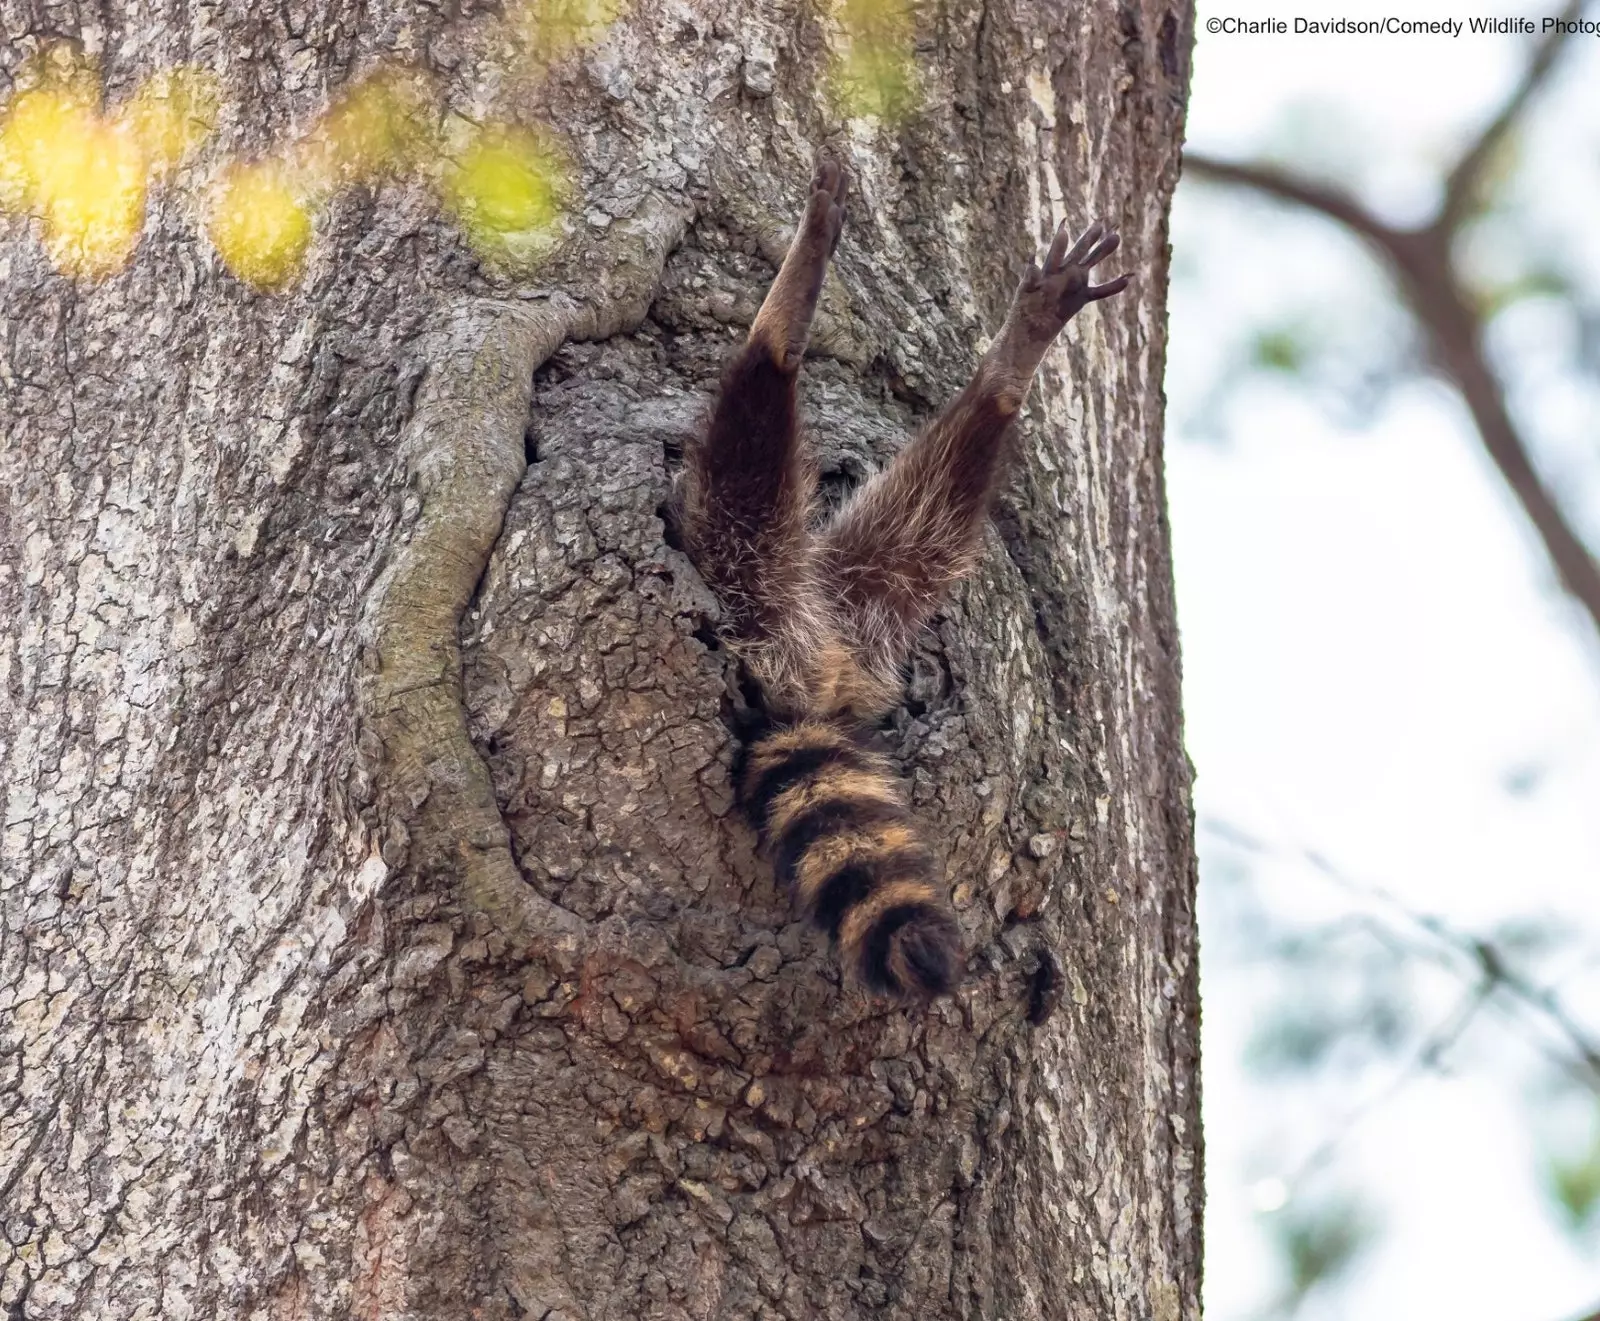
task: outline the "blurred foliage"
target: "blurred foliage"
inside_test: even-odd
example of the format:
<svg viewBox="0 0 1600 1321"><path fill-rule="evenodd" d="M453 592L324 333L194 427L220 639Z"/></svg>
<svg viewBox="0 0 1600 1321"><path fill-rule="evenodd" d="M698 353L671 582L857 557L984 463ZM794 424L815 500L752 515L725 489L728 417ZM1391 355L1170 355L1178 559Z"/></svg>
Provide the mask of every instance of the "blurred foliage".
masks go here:
<svg viewBox="0 0 1600 1321"><path fill-rule="evenodd" d="M142 149L150 172L157 179L169 174L202 145L215 126L220 97L217 79L206 70L185 66L159 71L142 82L119 116Z"/></svg>
<svg viewBox="0 0 1600 1321"><path fill-rule="evenodd" d="M241 280L261 289L281 288L300 277L316 217L335 192L350 185L373 185L414 172L425 172L438 152L434 88L426 76L406 67L385 64L338 95L301 136L259 162L226 166L212 189L205 224L207 235L230 271Z"/></svg>
<svg viewBox="0 0 1600 1321"><path fill-rule="evenodd" d="M501 268L527 269L553 247L572 188L573 166L550 129L447 118L437 85L419 69L388 62L337 95L302 134L253 161L219 161L206 188L203 229L224 264L238 279L263 290L279 289L300 278L319 215L341 188L416 181L436 193L480 258ZM216 123L221 97L215 77L184 66L153 73L119 108L104 109L99 67L71 42L53 45L23 66L12 95L0 109L0 210L35 217L52 263L64 274L93 280L109 276L127 264L144 229L147 189L194 156ZM598 38L621 11L621 0L542 0L513 8L506 20L517 58L548 61Z"/></svg>
<svg viewBox="0 0 1600 1321"><path fill-rule="evenodd" d="M1188 171L1175 203L1175 304L1201 304L1206 325L1230 327L1188 353L1205 367L1190 390L1200 437L1225 441L1245 408L1271 415L1311 405L1342 426L1366 427L1402 386L1443 381L1463 404L1487 457L1499 465L1572 597L1600 621L1591 578L1574 571L1570 540L1600 537L1592 419L1600 390L1600 313L1592 232L1593 69L1571 70L1557 34L1547 33L1507 64L1507 81L1484 89L1470 120L1433 113L1442 101L1398 89L1431 112L1414 116L1351 93L1278 110L1250 154L1186 148ZM1551 1135L1541 1173L1552 1203L1576 1235L1600 1223L1600 1028L1593 1025L1594 962L1585 967L1572 927L1532 915L1485 932L1412 910L1381 888L1350 879L1303 847L1271 845L1209 822L1227 869L1203 852L1201 902L1221 886L1230 928L1205 946L1253 1003L1244 1063L1254 1073L1261 1126L1247 1162L1263 1162L1256 1202L1300 1205L1346 1163L1352 1135L1418 1078L1473 1069L1478 1089L1520 1108L1526 1129ZM1292 1311L1316 1281L1336 1278L1370 1227L1334 1207L1308 1219L1289 1216L1270 1229ZM1546 764L1528 759L1503 774L1506 794L1531 799L1548 777ZM1317 1304L1337 1316L1346 1298L1331 1289ZM1240 853L1262 874L1240 881ZM1503 882L1513 895L1525 880L1512 869ZM1375 750L1401 731L1374 729ZM1570 71L1558 110L1546 102ZM1568 19L1585 10L1580 0L1566 0ZM1546 490L1515 476L1532 470Z"/></svg>
<svg viewBox="0 0 1600 1321"><path fill-rule="evenodd" d="M317 211L342 187L416 177L434 189L479 258L501 268L529 269L555 244L562 212L571 191L571 167L551 131L496 123L477 125L453 118L454 132L440 125L436 88L422 73L403 66L382 66L331 103L302 138L286 146L275 160L225 174L208 216L208 233L232 273L259 288L278 288L299 276Z"/></svg>
<svg viewBox="0 0 1600 1321"><path fill-rule="evenodd" d="M914 16L909 0L841 0L834 14L844 38L844 50L835 60L830 74L835 96L847 115L877 117L892 123L902 120L915 109L920 99L913 54Z"/></svg>
<svg viewBox="0 0 1600 1321"><path fill-rule="evenodd" d="M1600 1251L1600 1088L1592 1080L1570 1073L1547 1079L1537 1096L1540 1161L1540 1183L1557 1223L1578 1248Z"/></svg>
<svg viewBox="0 0 1600 1321"><path fill-rule="evenodd" d="M1219 855L1206 851L1208 885L1231 892L1227 925L1238 934L1226 952L1229 958L1266 965L1273 973L1277 991L1257 1022L1243 1052L1246 1067L1264 1078L1291 1079L1330 1066L1359 1071L1392 1059L1421 1040L1418 1009L1430 996L1418 982L1418 968L1388 926L1369 913L1351 912L1322 923L1289 925L1257 888L1258 877L1246 859L1263 846L1241 832L1211 830L1234 847Z"/></svg>
<svg viewBox="0 0 1600 1321"><path fill-rule="evenodd" d="M1552 267L1531 266L1497 283L1478 282L1473 289L1475 311L1480 320L1487 321L1527 299L1542 298L1568 299L1573 295L1572 283L1567 276Z"/></svg>
<svg viewBox="0 0 1600 1321"><path fill-rule="evenodd" d="M444 193L448 207L480 256L505 263L524 264L536 258L553 239L555 226L569 191L570 169L553 136L533 130L497 126L472 134L468 147L445 171Z"/></svg>
<svg viewBox="0 0 1600 1321"><path fill-rule="evenodd" d="M439 97L432 80L419 70L398 66L383 66L336 98L293 152L295 169L313 193L328 193L347 183L373 184L423 167L439 150L435 105Z"/></svg>
<svg viewBox="0 0 1600 1321"><path fill-rule="evenodd" d="M133 250L143 229L148 182L166 176L207 137L216 117L216 83L201 70L173 68L144 81L128 101L108 113L103 108L99 67L75 47L63 42L27 62L19 73L15 91L0 114L0 210L30 215L40 220L43 241L54 265L66 274L95 280L121 268Z"/></svg>
<svg viewBox="0 0 1600 1321"><path fill-rule="evenodd" d="M1290 386L1338 425L1351 429L1368 427L1400 387L1437 372L1392 276L1351 233L1312 210L1285 214L1280 203L1203 179L1180 190L1179 207L1222 197L1222 214L1247 215L1263 246L1306 245L1305 279L1295 306L1282 296L1261 307L1225 349L1194 416L1184 420L1200 437L1217 441L1228 434L1223 414L1245 387L1265 383ZM1573 317L1583 339L1566 367L1588 374L1600 357L1600 311L1590 314L1589 282L1571 263L1571 256L1536 214L1537 202L1527 187L1523 141L1511 132L1486 157L1449 245L1468 308L1488 334L1503 314L1534 301L1555 304ZM1295 178L1331 181L1335 190L1359 200L1374 191L1391 194L1395 208L1380 217L1390 223L1405 223L1410 212L1419 223L1439 200L1442 179L1399 188L1379 168L1396 157L1384 148L1385 129L1337 103L1312 99L1285 110L1257 159ZM1347 269L1364 273L1354 281L1325 279L1330 259L1305 222L1362 254ZM1201 284L1205 273L1181 255L1174 271L1179 286ZM1434 154L1445 157L1455 148L1441 141Z"/></svg>
<svg viewBox="0 0 1600 1321"><path fill-rule="evenodd" d="M1579 1233L1600 1222L1600 1122L1596 1122L1588 1146L1572 1155L1549 1155L1546 1160L1545 1179L1549 1193L1564 1214L1568 1227Z"/></svg>
<svg viewBox="0 0 1600 1321"><path fill-rule="evenodd" d="M1531 964L1572 946L1576 940L1572 929L1553 917L1530 913L1518 915L1498 923L1490 930L1488 940L1502 958L1518 963Z"/></svg>
<svg viewBox="0 0 1600 1321"><path fill-rule="evenodd" d="M1392 1057L1412 1036L1413 1018L1411 1006L1394 988L1356 986L1353 995L1326 994L1326 987L1304 991L1266 1013L1258 1022L1245 1054L1245 1066L1267 1077L1310 1072L1339 1059L1349 1067L1363 1067L1375 1057Z"/></svg>
<svg viewBox="0 0 1600 1321"><path fill-rule="evenodd" d="M267 163L231 167L218 182L206 221L208 236L230 271L240 279L259 288L277 288L298 277L312 234L312 218L306 201L280 166Z"/></svg>
<svg viewBox="0 0 1600 1321"><path fill-rule="evenodd" d="M1261 329L1257 331L1249 355L1252 365L1265 370L1282 372L1293 375L1303 371L1311 356L1313 340L1308 326L1304 322Z"/></svg>
<svg viewBox="0 0 1600 1321"><path fill-rule="evenodd" d="M1285 1292L1275 1309L1286 1314L1295 1313L1311 1293L1347 1274L1376 1236L1377 1224L1374 1216L1357 1198L1345 1193L1308 1203L1294 1202L1267 1218L1268 1230L1286 1275Z"/></svg>
<svg viewBox="0 0 1600 1321"><path fill-rule="evenodd" d="M27 211L42 220L44 242L57 267L71 274L95 277L120 267L133 247L144 219L146 168L136 143L68 90L42 89L20 94L11 105L0 138L4 161L0 168L7 208Z"/></svg>
<svg viewBox="0 0 1600 1321"><path fill-rule="evenodd" d="M1385 891L1345 876L1329 858L1313 850L1278 847L1232 824L1208 818L1202 822L1203 905L1208 957L1253 973L1259 1005L1242 1060L1285 1114L1326 1110L1312 1142L1296 1123L1262 1122L1253 1159L1265 1175L1252 1185L1261 1225L1283 1280L1266 1316L1289 1316L1314 1292L1331 1294L1379 1231L1376 1218L1361 1202L1330 1184L1343 1168L1338 1159L1365 1123L1420 1077L1462 1069L1473 1063L1504 1071L1508 1045L1524 1054L1516 1080L1533 1130L1546 1131L1543 1184L1579 1247L1591 1246L1600 1217L1600 1077L1586 1062L1594 1047L1568 1017L1553 988L1585 965L1573 928L1552 916L1525 913L1476 934L1456 930L1438 918L1408 910ZM1344 1101L1328 1108L1327 1075L1337 1068Z"/></svg>
<svg viewBox="0 0 1600 1321"><path fill-rule="evenodd" d="M1331 278L1326 260L1308 272L1306 287L1291 291L1249 276L1221 296L1244 301L1243 314L1222 319L1230 328L1188 355L1205 370L1179 388L1169 387L1182 410L1181 428L1186 437L1226 446L1238 410L1260 406L1269 400L1300 408L1309 406L1350 430L1369 426L1402 387L1425 368L1421 341L1377 270L1356 265L1357 278ZM1176 200L1180 225L1203 230L1233 228L1241 211L1264 248L1306 244L1308 236L1277 208L1254 197L1237 197L1209 184L1199 188L1181 187ZM1213 272L1180 247L1175 254L1173 297L1180 318L1189 299L1210 303ZM1335 233L1334 244L1350 241ZM1217 322L1209 309L1200 315Z"/></svg>
<svg viewBox="0 0 1600 1321"><path fill-rule="evenodd" d="M1518 192L1501 191L1491 195L1480 189L1474 195L1478 202L1469 218L1464 220L1451 239L1451 257L1465 287L1472 313L1484 324L1528 299L1551 299L1572 305L1580 299L1583 281L1567 268L1561 255L1544 242L1531 241L1541 228ZM1516 159L1507 153L1496 153L1509 166Z"/></svg>
<svg viewBox="0 0 1600 1321"><path fill-rule="evenodd" d="M447 112L438 86L417 68L386 62L345 90L297 137L252 160L219 161L205 190L204 230L229 272L264 291L283 288L301 276L321 212L340 189L412 179L434 191L481 260L509 270L529 269L554 246L574 189L574 164L550 128L464 120ZM67 275L98 280L122 268L136 247L144 225L147 189L194 155L216 123L221 93L213 75L188 67L163 70L146 79L123 107L105 111L98 66L71 43L58 43L24 66L10 100L0 110L0 210L35 216L52 262ZM841 0L836 16L843 39L833 70L834 89L848 113L895 120L910 112L917 101L911 0ZM507 7L498 32L509 61L537 71L599 39L624 12L626 0L522 0Z"/></svg>

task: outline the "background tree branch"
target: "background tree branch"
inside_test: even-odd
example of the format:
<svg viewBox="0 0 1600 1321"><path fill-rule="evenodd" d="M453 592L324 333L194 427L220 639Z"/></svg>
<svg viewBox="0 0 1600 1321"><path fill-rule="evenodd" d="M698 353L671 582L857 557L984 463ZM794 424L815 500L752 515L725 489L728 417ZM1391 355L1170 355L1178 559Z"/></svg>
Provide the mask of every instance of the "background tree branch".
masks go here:
<svg viewBox="0 0 1600 1321"><path fill-rule="evenodd" d="M1276 199L1313 210L1342 225L1370 243L1386 259L1393 260L1392 247L1399 233L1383 223L1359 202L1340 188L1323 182L1299 178L1280 167L1268 163L1227 161L1186 150L1184 157L1185 173L1222 183L1248 187Z"/></svg>
<svg viewBox="0 0 1600 1321"><path fill-rule="evenodd" d="M1388 225L1351 194L1323 181L1302 178L1280 166L1266 163L1225 161L1194 152L1184 154L1185 169L1193 176L1240 187L1319 213L1364 240L1383 262L1425 334L1436 366L1456 386L1469 410L1482 445L1531 522L1564 588L1583 607L1600 633L1600 565L1534 466L1528 441L1510 414L1503 387L1488 360L1483 341L1484 319L1473 291L1453 257L1454 242L1472 212L1471 200L1496 149L1513 130L1555 68L1567 36L1558 28L1539 44L1516 88L1449 172L1439 210L1425 225L1408 229ZM1563 11L1563 20L1575 18L1584 7L1576 0Z"/></svg>
<svg viewBox="0 0 1600 1321"><path fill-rule="evenodd" d="M1473 196L1494 153L1507 138L1538 91L1546 84L1569 35L1558 25L1541 39L1516 88L1448 174L1439 215L1443 227L1453 229L1471 211ZM1563 25L1574 20L1582 13L1583 0L1570 0L1557 20Z"/></svg>

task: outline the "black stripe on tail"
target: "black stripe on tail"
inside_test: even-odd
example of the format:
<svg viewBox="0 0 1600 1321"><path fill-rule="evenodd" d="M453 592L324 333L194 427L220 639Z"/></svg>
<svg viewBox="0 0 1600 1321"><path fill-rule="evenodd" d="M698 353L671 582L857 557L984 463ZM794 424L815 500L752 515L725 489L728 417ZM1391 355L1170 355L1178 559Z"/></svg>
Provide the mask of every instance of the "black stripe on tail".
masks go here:
<svg viewBox="0 0 1600 1321"><path fill-rule="evenodd" d="M934 862L904 802L899 784L888 761L865 747L850 727L840 722L807 720L770 729L749 746L740 778L741 799L772 858L778 878L793 894L801 911L835 940L842 961L870 990L911 999L927 999L952 991L965 963L959 929L937 880Z"/></svg>

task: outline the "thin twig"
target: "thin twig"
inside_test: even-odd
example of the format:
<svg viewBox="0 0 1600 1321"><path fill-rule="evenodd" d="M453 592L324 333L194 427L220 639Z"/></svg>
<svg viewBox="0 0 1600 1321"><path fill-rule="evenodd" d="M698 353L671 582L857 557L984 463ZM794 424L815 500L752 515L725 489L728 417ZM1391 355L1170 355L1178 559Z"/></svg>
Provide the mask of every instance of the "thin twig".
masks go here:
<svg viewBox="0 0 1600 1321"><path fill-rule="evenodd" d="M1456 930L1436 916L1415 910L1386 888L1357 880L1340 870L1322 852L1307 848L1286 849L1272 844L1231 823L1207 817L1201 827L1240 848L1266 855L1294 852L1329 881L1352 894L1380 902L1467 963L1477 974L1477 983L1487 995L1499 990L1563 1039L1571 1054L1557 1060L1586 1086L1600 1093L1600 1048L1573 1017L1553 988L1532 983L1493 942Z"/></svg>
<svg viewBox="0 0 1600 1321"><path fill-rule="evenodd" d="M1298 177L1279 167L1269 164L1227 161L1186 150L1183 159L1183 171L1217 182L1246 186L1281 200L1321 213L1366 238L1383 253L1388 254L1399 232L1380 220L1360 202L1343 190L1327 184Z"/></svg>
<svg viewBox="0 0 1600 1321"><path fill-rule="evenodd" d="M1540 41L1516 88L1470 148L1464 153L1447 177L1437 225L1441 229L1454 230L1470 209L1470 202L1486 165L1511 131L1528 104L1548 80L1569 35L1560 25L1570 23L1581 16L1585 0L1570 0L1553 29Z"/></svg>
<svg viewBox="0 0 1600 1321"><path fill-rule="evenodd" d="M1285 1190L1294 1190L1325 1164L1365 1118L1390 1102L1421 1075L1435 1068L1444 1054L1462 1036L1492 992L1492 985L1482 982L1468 991L1451 1011L1422 1043L1412 1057L1381 1090L1359 1103L1345 1115L1337 1128L1323 1139L1296 1167L1284 1181Z"/></svg>

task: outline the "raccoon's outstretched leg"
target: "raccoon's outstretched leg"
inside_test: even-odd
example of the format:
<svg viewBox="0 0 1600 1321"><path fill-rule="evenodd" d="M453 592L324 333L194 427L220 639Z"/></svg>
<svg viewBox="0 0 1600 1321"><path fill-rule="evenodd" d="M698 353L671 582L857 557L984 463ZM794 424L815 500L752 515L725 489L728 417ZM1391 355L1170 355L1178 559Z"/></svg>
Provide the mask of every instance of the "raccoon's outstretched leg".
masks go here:
<svg viewBox="0 0 1600 1321"><path fill-rule="evenodd" d="M752 324L747 343L764 347L776 365L793 377L801 365L828 264L838 243L845 217L844 200L848 190L848 173L836 161L820 159L813 177L807 205L783 263Z"/></svg>
<svg viewBox="0 0 1600 1321"><path fill-rule="evenodd" d="M706 435L687 455L680 510L686 549L728 614L723 627L775 704L796 707L817 642L807 636L820 626L805 549L807 513L816 481L812 465L799 444L796 417L796 380L826 269L841 232L847 176L839 164L825 160L819 163L803 217L778 275L756 317L745 345L724 370L720 397Z"/></svg>
<svg viewBox="0 0 1600 1321"><path fill-rule="evenodd" d="M1007 319L972 379L936 420L847 504L823 534L816 549L819 573L837 595L846 636L866 671L878 674L896 673L912 641L952 585L970 571L978 553L983 522L1003 470L1008 432L1045 352L1069 320L1088 303L1120 293L1132 277L1124 275L1099 286L1090 285L1089 271L1118 248L1118 235L1095 223L1073 243L1063 222L1047 252L1042 269L1031 263L1017 290Z"/></svg>

